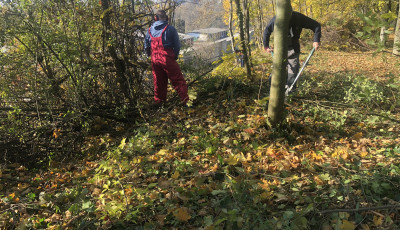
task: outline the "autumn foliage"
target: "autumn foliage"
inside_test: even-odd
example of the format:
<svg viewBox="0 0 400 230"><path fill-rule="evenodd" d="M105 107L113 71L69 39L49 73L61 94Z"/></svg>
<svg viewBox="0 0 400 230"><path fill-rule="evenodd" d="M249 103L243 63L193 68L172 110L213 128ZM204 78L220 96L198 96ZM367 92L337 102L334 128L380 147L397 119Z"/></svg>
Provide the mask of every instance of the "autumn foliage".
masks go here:
<svg viewBox="0 0 400 230"><path fill-rule="evenodd" d="M353 9L377 11L384 8L385 1L292 1L293 8L317 18L341 39L348 38L357 45L345 42L338 46L322 42L322 49L318 50L300 78L298 92L287 98L283 123L273 129L268 125L266 111L269 90L267 80L271 70L271 57L252 43L252 70L256 81L250 82L234 54L227 54L210 69L210 65L202 66L200 58L194 65L180 63L188 81L191 100L190 107L181 107L171 87L168 102L159 107L151 106L152 99L149 62L141 53L141 34L152 21L147 9L152 3L131 5L138 1L96 1L49 1L53 5L43 6L40 1L13 1L8 5L1 2L0 44L10 50L0 54L0 167L0 229L325 229L398 229L400 225L400 167L400 102L399 59L373 43L374 29L362 29L363 21ZM259 28L273 12L271 1L249 1L251 23ZM362 36L353 31L358 25L363 32ZM304 33L304 50L310 50ZM346 32L340 31L342 16ZM304 60L308 53L302 53L299 60ZM113 6L104 9L105 3ZM258 8L258 3L268 7ZM392 2L391 11L397 6ZM361 52L358 45L364 45Z"/></svg>

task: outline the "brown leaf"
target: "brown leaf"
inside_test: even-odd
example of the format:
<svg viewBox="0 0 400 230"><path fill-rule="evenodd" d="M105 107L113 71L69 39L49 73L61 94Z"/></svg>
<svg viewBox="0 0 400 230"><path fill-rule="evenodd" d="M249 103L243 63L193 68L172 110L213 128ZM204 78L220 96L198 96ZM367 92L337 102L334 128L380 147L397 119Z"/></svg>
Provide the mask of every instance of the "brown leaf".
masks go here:
<svg viewBox="0 0 400 230"><path fill-rule="evenodd" d="M182 222L187 222L190 218L191 220L191 217L189 213L189 209L185 207L183 207L176 209L173 213L173 214L176 218L178 220Z"/></svg>
<svg viewBox="0 0 400 230"><path fill-rule="evenodd" d="M253 135L255 133L255 129L251 128L246 128L248 129L244 129L245 132L251 135Z"/></svg>

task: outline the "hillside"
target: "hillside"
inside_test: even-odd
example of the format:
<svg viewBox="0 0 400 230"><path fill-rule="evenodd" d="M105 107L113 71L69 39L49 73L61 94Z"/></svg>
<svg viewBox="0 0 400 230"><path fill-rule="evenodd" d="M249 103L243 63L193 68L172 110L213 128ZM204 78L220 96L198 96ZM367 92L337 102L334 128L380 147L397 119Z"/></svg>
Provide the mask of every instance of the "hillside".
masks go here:
<svg viewBox="0 0 400 230"><path fill-rule="evenodd" d="M52 160L48 169L33 169L17 164L3 164L0 173L0 221L4 229L44 228L53 229L305 229L398 229L400 225L399 207L400 171L399 165L400 147L400 120L399 81L400 71L398 59L386 54L328 51L321 50L316 53L301 78L299 91L287 101L287 119L279 130L268 129L266 118L266 88L258 82L251 84L229 75L208 75L191 85L192 90L198 92L192 108L177 107L173 102L162 108L142 111L140 123L132 124L103 121L85 140L86 146L82 151L85 160L57 162ZM260 77L267 75L269 70L261 65L256 68Z"/></svg>

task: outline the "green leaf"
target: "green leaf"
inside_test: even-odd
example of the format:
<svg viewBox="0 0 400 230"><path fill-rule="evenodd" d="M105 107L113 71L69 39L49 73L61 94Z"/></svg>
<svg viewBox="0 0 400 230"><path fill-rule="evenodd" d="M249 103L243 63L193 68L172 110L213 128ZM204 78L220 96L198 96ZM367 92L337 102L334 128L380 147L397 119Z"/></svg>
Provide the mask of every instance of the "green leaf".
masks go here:
<svg viewBox="0 0 400 230"><path fill-rule="evenodd" d="M158 183L150 183L148 186L148 188L152 188L156 187Z"/></svg>
<svg viewBox="0 0 400 230"><path fill-rule="evenodd" d="M283 218L286 220L292 219L294 216L294 212L292 211L285 211L283 215Z"/></svg>
<svg viewBox="0 0 400 230"><path fill-rule="evenodd" d="M88 209L90 208L92 204L91 201L85 201L87 202L83 202L82 205L82 209L85 209L83 210Z"/></svg>
<svg viewBox="0 0 400 230"><path fill-rule="evenodd" d="M215 196L220 194L224 194L227 192L224 190L214 190L210 193Z"/></svg>

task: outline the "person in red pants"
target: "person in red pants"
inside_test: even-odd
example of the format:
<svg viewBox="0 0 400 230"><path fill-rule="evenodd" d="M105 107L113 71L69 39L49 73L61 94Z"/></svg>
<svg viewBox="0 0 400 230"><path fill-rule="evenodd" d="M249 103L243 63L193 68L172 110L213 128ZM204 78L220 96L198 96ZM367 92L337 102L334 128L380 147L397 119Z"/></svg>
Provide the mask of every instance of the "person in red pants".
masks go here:
<svg viewBox="0 0 400 230"><path fill-rule="evenodd" d="M178 33L174 27L168 24L168 16L164 10L157 10L155 17L155 21L149 29L145 39L145 50L148 56L151 56L151 61L154 85L154 99L156 103L165 102L167 99L167 89L168 79L178 94L183 104L185 104L189 100L187 84L183 76L177 61L180 49L180 45Z"/></svg>

